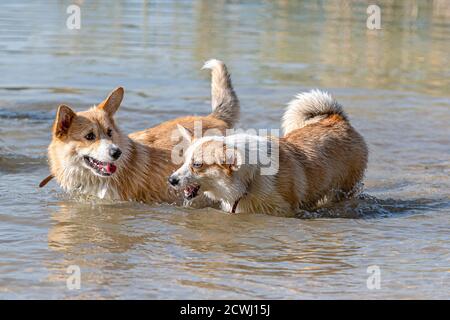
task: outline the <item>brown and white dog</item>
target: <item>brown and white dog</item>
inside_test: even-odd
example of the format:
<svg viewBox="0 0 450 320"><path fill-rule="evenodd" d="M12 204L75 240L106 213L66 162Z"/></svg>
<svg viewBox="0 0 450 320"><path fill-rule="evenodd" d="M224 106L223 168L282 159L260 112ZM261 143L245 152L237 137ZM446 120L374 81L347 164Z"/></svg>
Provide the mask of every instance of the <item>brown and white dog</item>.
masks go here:
<svg viewBox="0 0 450 320"><path fill-rule="evenodd" d="M317 90L300 94L290 103L284 115L282 125L285 135L280 138L267 136L263 137L243 133L226 136L211 136L193 139L190 131L180 127L180 131L191 144L185 153L185 163L169 177L169 182L177 189L183 189L186 198L194 198L200 191L213 200L220 201L223 210L229 212L265 213L279 215L295 213L302 209L314 208L324 198L330 199L343 192L348 195L355 191L357 184L362 180L367 163L368 151L363 138L351 125L341 106L329 94ZM272 166L275 170L271 171L262 165L260 154L268 156ZM260 156L255 158L255 151Z"/></svg>
<svg viewBox="0 0 450 320"><path fill-rule="evenodd" d="M181 203L182 197L167 187L167 177L175 170L177 165L171 161L171 152L177 141L172 139L172 130L177 132L177 123L193 130L194 122L199 121L204 132L209 129L214 128L223 132L237 122L239 115L239 101L233 89L228 71L224 63L217 60L210 60L203 66L212 72L211 86L212 90L212 113L207 116L191 116L175 119L146 130L126 135L121 131L114 120L114 116L120 105L124 94L123 88L117 88L100 104L82 112L75 112L66 105L59 106L53 128L53 137L48 149L48 154L51 174L63 189L70 192L74 191L106 199L151 202ZM40 183L44 185L51 178Z"/></svg>

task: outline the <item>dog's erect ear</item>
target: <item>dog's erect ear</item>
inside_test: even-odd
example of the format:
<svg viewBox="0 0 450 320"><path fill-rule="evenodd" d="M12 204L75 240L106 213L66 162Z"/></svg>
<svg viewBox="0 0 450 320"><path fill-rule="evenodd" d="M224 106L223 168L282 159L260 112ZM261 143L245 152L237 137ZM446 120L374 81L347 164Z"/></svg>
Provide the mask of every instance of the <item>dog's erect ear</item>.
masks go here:
<svg viewBox="0 0 450 320"><path fill-rule="evenodd" d="M111 92L106 99L96 107L103 110L112 118L118 109L122 101L124 94L124 90L122 87L118 87Z"/></svg>
<svg viewBox="0 0 450 320"><path fill-rule="evenodd" d="M71 125L73 121L73 120L76 116L75 112L69 107L65 105L60 105L58 108L53 128L53 132L56 137L61 137L67 134Z"/></svg>
<svg viewBox="0 0 450 320"><path fill-rule="evenodd" d="M190 143L192 143L193 139L193 134L187 129L179 124L177 124L178 131L180 132L181 136L185 139Z"/></svg>

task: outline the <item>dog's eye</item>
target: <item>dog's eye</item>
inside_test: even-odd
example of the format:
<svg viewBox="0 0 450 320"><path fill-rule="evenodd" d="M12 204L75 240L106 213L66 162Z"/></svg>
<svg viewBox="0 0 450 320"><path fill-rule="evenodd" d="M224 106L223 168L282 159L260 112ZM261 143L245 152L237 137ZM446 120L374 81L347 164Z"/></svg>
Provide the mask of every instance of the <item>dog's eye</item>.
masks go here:
<svg viewBox="0 0 450 320"><path fill-rule="evenodd" d="M112 129L108 129L107 131L107 135L110 137L112 137Z"/></svg>
<svg viewBox="0 0 450 320"><path fill-rule="evenodd" d="M90 141L95 140L96 137L94 133L92 132L88 133L85 137L85 139Z"/></svg>
<svg viewBox="0 0 450 320"><path fill-rule="evenodd" d="M202 167L203 165L203 163L199 162L193 162L192 165L193 168L198 169Z"/></svg>

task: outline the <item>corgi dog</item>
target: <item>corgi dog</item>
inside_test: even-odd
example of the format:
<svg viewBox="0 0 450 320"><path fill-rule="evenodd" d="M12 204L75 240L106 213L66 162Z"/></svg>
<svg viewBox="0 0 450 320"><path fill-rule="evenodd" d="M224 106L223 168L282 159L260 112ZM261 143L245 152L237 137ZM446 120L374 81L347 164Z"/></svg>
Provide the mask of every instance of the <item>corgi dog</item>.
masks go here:
<svg viewBox="0 0 450 320"><path fill-rule="evenodd" d="M203 132L213 128L222 132L234 126L239 117L240 105L232 85L226 65L221 61L212 59L206 63L203 68L211 70L211 83L212 113L206 116L190 116L179 118L162 123L154 127L127 135L122 132L113 118L123 99L124 89L120 87L116 89L101 103L85 111L75 112L68 106L62 105L58 108L52 131L52 140L48 148L48 156L51 175L41 183L43 187L53 176L64 190L70 192L77 192L105 199L147 202L179 203L184 198L168 188L166 179L176 168L177 164L171 161L171 153L177 141L173 139L172 132L178 132L177 123L192 130L195 122L200 122Z"/></svg>
<svg viewBox="0 0 450 320"><path fill-rule="evenodd" d="M351 125L340 104L327 93L317 90L297 95L295 99L289 103L282 120L284 137L258 136L242 133L225 136L210 136L192 139L192 132L187 128L179 127L180 132L190 144L186 152L183 165L170 176L169 182L175 189L183 190L186 198L191 199L202 193L213 200L219 201L223 210L229 212L265 213L275 215L296 214L302 209L311 209L317 206L320 202L338 195L338 191L348 195L352 194L363 177L367 164L368 150L363 138ZM251 159L255 152L268 155L271 164L275 170L263 172L266 167L257 156Z"/></svg>

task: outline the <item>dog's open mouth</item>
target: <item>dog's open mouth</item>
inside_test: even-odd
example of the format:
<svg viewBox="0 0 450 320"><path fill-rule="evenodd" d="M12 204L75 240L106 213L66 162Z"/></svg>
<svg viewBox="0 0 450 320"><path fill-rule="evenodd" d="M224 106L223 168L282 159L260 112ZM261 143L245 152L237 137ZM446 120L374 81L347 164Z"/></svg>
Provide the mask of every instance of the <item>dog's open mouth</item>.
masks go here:
<svg viewBox="0 0 450 320"><path fill-rule="evenodd" d="M190 200L194 198L198 195L198 192L200 188L200 185L194 184L192 184L185 187L184 192L184 197L188 200Z"/></svg>
<svg viewBox="0 0 450 320"><path fill-rule="evenodd" d="M102 176L110 176L116 172L117 168L113 163L103 162L100 161L88 156L84 156L84 159L87 165L93 169L96 173Z"/></svg>

